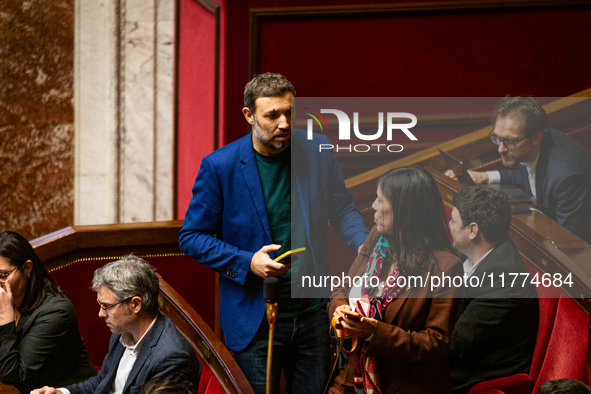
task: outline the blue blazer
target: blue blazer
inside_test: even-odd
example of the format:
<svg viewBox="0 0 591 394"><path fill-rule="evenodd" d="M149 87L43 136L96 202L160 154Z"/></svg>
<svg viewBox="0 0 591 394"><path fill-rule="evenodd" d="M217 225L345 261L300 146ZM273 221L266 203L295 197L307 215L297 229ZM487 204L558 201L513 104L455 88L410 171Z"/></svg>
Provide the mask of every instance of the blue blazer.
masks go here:
<svg viewBox="0 0 591 394"><path fill-rule="evenodd" d="M261 323L265 312L265 302L262 295L263 280L249 272L252 256L262 247L273 243L268 217L252 141L252 132L248 135L214 152L203 159L193 189L193 195L179 236L181 250L188 255L219 273L220 293L220 325L224 332L227 346L234 351L240 351L250 343ZM327 246L327 230L328 220L342 241L356 250L364 241L368 233L359 211L355 208L352 195L346 187L337 161L331 151L318 152L320 143L331 143L325 136L317 135L310 141L306 139L306 132L294 130L291 141L292 169L295 173L306 235L317 275L330 275Z"/></svg>
<svg viewBox="0 0 591 394"><path fill-rule="evenodd" d="M570 137L552 128L549 133L543 137L540 154L536 167L535 180L536 185L537 203L545 206L545 214L591 245L591 154L583 147ZM516 170L501 170L501 183L513 183L532 196L526 166L520 164Z"/></svg>
<svg viewBox="0 0 591 394"><path fill-rule="evenodd" d="M193 383L194 391L197 392L201 370L201 365L193 348L185 338L179 333L171 319L160 313L149 332L128 377L122 394L138 394L142 385L153 379L158 379L170 380L178 383L186 381ZM109 351L104 360L101 369L97 375L81 383L65 387L73 394L108 394L113 385L117 372L119 362L124 352L125 348L119 341L121 334L112 334L110 341Z"/></svg>

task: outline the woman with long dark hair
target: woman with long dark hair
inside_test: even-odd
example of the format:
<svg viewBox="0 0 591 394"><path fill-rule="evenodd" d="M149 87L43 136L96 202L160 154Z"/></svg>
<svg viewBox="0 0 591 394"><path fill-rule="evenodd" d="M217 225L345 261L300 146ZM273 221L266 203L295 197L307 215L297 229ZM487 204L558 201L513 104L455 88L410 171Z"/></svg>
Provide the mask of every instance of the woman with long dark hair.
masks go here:
<svg viewBox="0 0 591 394"><path fill-rule="evenodd" d="M78 327L76 312L69 299L65 297L45 269L42 263L27 240L17 233L6 231L0 234L0 382L14 385L20 392L28 393L33 389L47 385L55 387L60 387L83 381L97 373L89 358Z"/></svg>
<svg viewBox="0 0 591 394"><path fill-rule="evenodd" d="M359 341L356 350L348 354L347 366L342 370L335 369L329 393L451 393L451 377L446 355L447 346L461 303L461 287L432 285L431 276L463 276L462 262L453 254L448 234L447 223L440 195L435 181L426 170L416 167L403 167L388 171L379 180L376 199L372 206L375 211L374 219L375 225L347 275L353 280L352 285L337 289L329 305L329 314L345 332L357 337ZM347 315L350 310L361 314L361 319ZM354 281L356 277L366 279Z"/></svg>

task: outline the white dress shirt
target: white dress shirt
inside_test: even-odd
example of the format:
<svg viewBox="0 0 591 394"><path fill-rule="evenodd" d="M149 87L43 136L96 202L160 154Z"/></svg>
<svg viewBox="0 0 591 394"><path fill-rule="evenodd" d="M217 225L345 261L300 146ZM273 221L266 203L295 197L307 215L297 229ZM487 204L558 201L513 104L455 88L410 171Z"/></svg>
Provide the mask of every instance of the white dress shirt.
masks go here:
<svg viewBox="0 0 591 394"><path fill-rule="evenodd" d="M147 334L153 326L156 320L157 316L156 316L148 328L137 343L134 343L133 336L129 332L122 334L119 340L120 342L125 348L123 355L120 360L113 386L110 391L110 394L122 394L126 382L145 340ZM59 388L58 390L65 394L70 394L69 390L65 388Z"/></svg>
<svg viewBox="0 0 591 394"><path fill-rule="evenodd" d="M119 341L126 348L120 360L118 367L117 372L113 386L110 391L110 394L122 394L125 384L140 351L145 341L146 336L156 321L156 317L136 344L134 343L133 336L129 332L122 334Z"/></svg>
<svg viewBox="0 0 591 394"><path fill-rule="evenodd" d="M466 279L471 277L482 260L490 254L494 248L492 248L474 264L470 263L469 259L466 259L464 263L463 264L464 272L464 276Z"/></svg>
<svg viewBox="0 0 591 394"><path fill-rule="evenodd" d="M533 197L537 199L537 195L535 177L537 164L539 157L539 152L535 159L531 165L527 163L523 163L526 167L528 174L528 179L532 193ZM486 171L489 178L488 184L497 184L501 183L500 171Z"/></svg>

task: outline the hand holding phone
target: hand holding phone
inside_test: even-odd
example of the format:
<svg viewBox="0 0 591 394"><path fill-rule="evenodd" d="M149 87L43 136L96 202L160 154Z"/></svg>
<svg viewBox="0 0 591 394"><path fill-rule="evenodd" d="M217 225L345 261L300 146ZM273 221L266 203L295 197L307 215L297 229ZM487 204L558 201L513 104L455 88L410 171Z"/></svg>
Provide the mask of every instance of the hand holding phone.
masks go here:
<svg viewBox="0 0 591 394"><path fill-rule="evenodd" d="M352 320L359 321L360 321L362 317L359 313L347 310L342 310L341 312L348 318Z"/></svg>
<svg viewBox="0 0 591 394"><path fill-rule="evenodd" d="M278 257L274 259L275 262L279 262L283 264L287 264L292 263L292 262L297 260L299 254L303 253L306 249L307 248L304 247L292 250L291 250L284 253Z"/></svg>

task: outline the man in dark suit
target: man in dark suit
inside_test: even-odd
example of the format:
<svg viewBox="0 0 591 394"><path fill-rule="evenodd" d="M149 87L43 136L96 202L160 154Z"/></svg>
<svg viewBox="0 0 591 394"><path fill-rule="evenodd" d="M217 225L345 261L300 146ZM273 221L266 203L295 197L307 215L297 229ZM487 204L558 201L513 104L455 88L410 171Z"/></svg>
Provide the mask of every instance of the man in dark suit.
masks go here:
<svg viewBox="0 0 591 394"><path fill-rule="evenodd" d="M517 169L485 172L469 172L476 184L513 183L529 194L535 197L538 203L545 206L544 213L554 220L585 241L591 244L591 154L584 148L570 137L549 127L546 113L542 107L532 99L527 97L507 97L497 103L491 119L493 127L491 138L497 146L504 167L512 167L517 165Z"/></svg>
<svg viewBox="0 0 591 394"><path fill-rule="evenodd" d="M193 348L183 336L179 333L171 320L158 312L159 280L153 268L142 259L133 255L129 255L117 261L110 263L95 271L92 288L97 292L97 301L100 307L99 316L103 318L112 332L109 350L97 375L81 383L57 389L48 386L32 391L33 394L137 394L144 383L156 378L178 382L187 382L192 384L196 393L200 376L201 366Z"/></svg>
<svg viewBox="0 0 591 394"><path fill-rule="evenodd" d="M450 230L456 248L467 257L464 266L465 289L459 317L452 334L448 354L451 370L454 393L466 393L478 382L520 373L528 373L530 367L537 334L539 309L536 291L531 282L528 271L516 247L508 236L511 219L510 207L506 196L500 192L478 186L465 188L453 197L454 206L450 223Z"/></svg>
<svg viewBox="0 0 591 394"><path fill-rule="evenodd" d="M329 324L322 293L309 294L309 289L298 289L291 284L302 283L298 278L309 275L330 275L327 246L327 228L328 222L345 243L357 251L369 233L344 182L339 166L332 152L319 152L319 143L329 143L327 137L316 135L309 141L303 131L291 130L292 99L295 95L295 87L280 74L265 73L254 77L245 87L243 113L253 132L203 158L193 189L193 195L180 234L180 245L183 252L219 273L221 300L220 322L228 346L256 392L265 393L268 324L264 318L266 305L262 295L264 278L279 277L281 292L275 333L272 384L273 392L278 392L282 369L285 375L288 393L321 393L328 378L330 358L328 330ZM293 265L274 262L273 258L287 251L301 247L307 248ZM292 297L293 291L304 290L303 298Z"/></svg>

